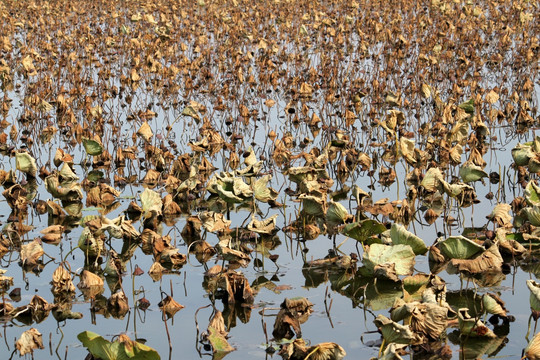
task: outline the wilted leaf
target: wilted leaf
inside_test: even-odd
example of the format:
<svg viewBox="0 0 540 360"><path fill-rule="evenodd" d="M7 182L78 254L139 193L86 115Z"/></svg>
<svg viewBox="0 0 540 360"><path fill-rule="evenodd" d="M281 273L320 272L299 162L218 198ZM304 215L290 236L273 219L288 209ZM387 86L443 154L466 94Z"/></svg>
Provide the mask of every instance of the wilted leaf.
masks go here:
<svg viewBox="0 0 540 360"><path fill-rule="evenodd" d="M383 315L379 314L374 321L375 324L382 334L383 338L387 343L408 344L417 344L422 342L421 337L417 334L414 333L408 325L407 326L401 325L395 322Z"/></svg>
<svg viewBox="0 0 540 360"><path fill-rule="evenodd" d="M179 311L184 308L184 306L175 301L172 297L167 295L162 301L160 301L158 305L161 310L167 315L167 318L171 318L173 316Z"/></svg>
<svg viewBox="0 0 540 360"><path fill-rule="evenodd" d="M22 333L20 338L16 342L16 347L19 352L20 356L23 356L29 353L33 354L34 349L44 349L42 339L42 335L37 329L32 328Z"/></svg>
<svg viewBox="0 0 540 360"><path fill-rule="evenodd" d="M371 244L367 250L364 256L363 262L367 269L374 272L377 265L390 264L395 264L396 275L408 275L412 274L415 262L415 255L412 249L409 245L395 245L391 246L379 244Z"/></svg>
<svg viewBox="0 0 540 360"><path fill-rule="evenodd" d="M25 173L31 176L35 177L37 171L37 167L35 159L29 154L26 152L17 152L16 154L15 152L16 162L16 169Z"/></svg>
<svg viewBox="0 0 540 360"><path fill-rule="evenodd" d="M261 234L267 234L269 235L276 232L276 220L278 216L277 213L269 218L261 221L256 219L253 214L252 219L248 226L247 225L248 230Z"/></svg>

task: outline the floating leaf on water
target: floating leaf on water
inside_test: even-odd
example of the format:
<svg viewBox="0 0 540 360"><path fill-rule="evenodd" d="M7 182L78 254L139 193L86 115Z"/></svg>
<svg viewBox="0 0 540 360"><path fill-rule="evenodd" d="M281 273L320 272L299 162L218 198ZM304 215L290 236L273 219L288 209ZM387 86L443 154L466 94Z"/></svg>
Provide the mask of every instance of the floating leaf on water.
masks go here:
<svg viewBox="0 0 540 360"><path fill-rule="evenodd" d="M375 220L370 219L366 219L361 221L345 225L343 229L343 234L363 243L375 236L381 234L386 231L386 227L381 223Z"/></svg>
<svg viewBox="0 0 540 360"><path fill-rule="evenodd" d="M19 339L17 340L15 344L20 356L23 356L29 353L33 354L34 349L44 349L42 338L42 334L35 328L31 328L23 333Z"/></svg>
<svg viewBox="0 0 540 360"><path fill-rule="evenodd" d="M481 321L476 318L469 315L467 308L462 308L458 310L458 315L459 327L460 331L463 336L480 337L484 337L495 338L496 336L493 331L484 325Z"/></svg>
<svg viewBox="0 0 540 360"><path fill-rule="evenodd" d="M438 247L444 256L448 259L469 259L481 252L485 250L484 247L473 241L463 236L451 236L446 239L438 243Z"/></svg>
<svg viewBox="0 0 540 360"><path fill-rule="evenodd" d="M374 321L375 324L379 330L382 334L383 338L387 343L406 344L418 344L423 342L420 336L414 333L408 325L404 326L395 322L383 315L379 314Z"/></svg>
<svg viewBox="0 0 540 360"><path fill-rule="evenodd" d="M305 343L303 339L297 339L292 342L282 345L282 348L279 353L284 360L303 360L307 359L318 360L342 360L346 355L345 350L339 345L335 343L329 342L322 343L308 347Z"/></svg>
<svg viewBox="0 0 540 360"><path fill-rule="evenodd" d="M232 222L231 220L227 220L223 214L210 211L206 211L199 214L199 218L202 223L202 225L206 231L216 233L228 229Z"/></svg>
<svg viewBox="0 0 540 360"><path fill-rule="evenodd" d="M411 275L414 269L415 261L415 255L412 249L409 245L395 245L391 246L379 244L372 244L366 251L363 260L363 262L366 268L373 273L374 273L376 265L391 264L395 264L395 270L397 275Z"/></svg>
<svg viewBox="0 0 540 360"><path fill-rule="evenodd" d="M276 220L279 214L276 214L265 220L257 220L253 214L251 221L247 226L247 229L256 233L261 234L265 234L270 235L276 232Z"/></svg>
<svg viewBox="0 0 540 360"><path fill-rule="evenodd" d="M266 175L258 179L253 182L253 192L256 199L263 202L267 202L272 200L276 200L277 196L278 196L278 192L270 187L266 186L271 178L271 175Z"/></svg>
<svg viewBox="0 0 540 360"><path fill-rule="evenodd" d="M465 272L469 274L489 274L500 273L502 270L502 266L504 262L498 248L498 243L495 243L486 250L473 258L465 259L451 259L450 264L455 269L460 272ZM451 272L450 267L448 272Z"/></svg>
<svg viewBox="0 0 540 360"><path fill-rule="evenodd" d="M77 337L88 350L93 357L105 360L135 359L156 360L160 360L160 357L157 351L146 345L130 339L124 334L120 335L116 341L110 342L99 335L90 331L85 331L78 334Z"/></svg>

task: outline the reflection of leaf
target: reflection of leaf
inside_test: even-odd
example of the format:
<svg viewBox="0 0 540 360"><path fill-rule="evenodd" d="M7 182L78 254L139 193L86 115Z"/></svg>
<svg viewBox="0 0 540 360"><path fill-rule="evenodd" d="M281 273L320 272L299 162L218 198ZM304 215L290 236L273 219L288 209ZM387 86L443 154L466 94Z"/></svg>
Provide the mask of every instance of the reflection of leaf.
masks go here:
<svg viewBox="0 0 540 360"><path fill-rule="evenodd" d="M326 216L327 221L334 224L343 224L348 219L350 215L349 215L347 210L341 203L332 201L329 204Z"/></svg>

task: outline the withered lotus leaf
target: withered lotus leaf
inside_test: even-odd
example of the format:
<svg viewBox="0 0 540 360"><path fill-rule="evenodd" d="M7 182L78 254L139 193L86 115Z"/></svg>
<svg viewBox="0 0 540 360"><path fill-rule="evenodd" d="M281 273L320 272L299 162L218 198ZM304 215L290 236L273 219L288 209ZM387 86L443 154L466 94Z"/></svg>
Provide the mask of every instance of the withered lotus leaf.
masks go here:
<svg viewBox="0 0 540 360"><path fill-rule="evenodd" d="M385 341L389 343L406 344L419 344L423 342L423 340L421 336L413 331L409 325L402 325L395 322L383 315L379 314L374 321L375 324L379 330L380 330Z"/></svg>
<svg viewBox="0 0 540 360"><path fill-rule="evenodd" d="M147 121L144 121L143 123L137 132L137 135L141 136L146 142L149 142L151 139L153 135L153 133Z"/></svg>
<svg viewBox="0 0 540 360"><path fill-rule="evenodd" d="M0 292L4 292L8 290L13 284L13 277L5 276L4 274L8 271L4 269L0 269Z"/></svg>
<svg viewBox="0 0 540 360"><path fill-rule="evenodd" d="M217 309L208 326L208 332L207 337L210 344L212 348L214 354L219 353L228 353L236 349L228 343L227 338L228 333L225 329L225 325L222 313Z"/></svg>
<svg viewBox="0 0 540 360"><path fill-rule="evenodd" d="M395 245L391 246L379 244L371 244L367 250L364 256L363 262L367 269L373 272L375 271L375 266L386 264L395 264L395 270L397 275L410 275L412 274L415 262L415 255L412 249L409 245Z"/></svg>
<svg viewBox="0 0 540 360"><path fill-rule="evenodd" d="M165 272L165 268L158 262L154 262L150 268L148 272L149 276L154 280L152 281L159 281L162 277L163 273Z"/></svg>
<svg viewBox="0 0 540 360"><path fill-rule="evenodd" d="M16 342L16 347L19 352L20 356L23 356L29 353L33 354L34 349L44 349L42 338L42 334L38 330L34 328L30 328L30 329L24 332L21 336Z"/></svg>
<svg viewBox="0 0 540 360"><path fill-rule="evenodd" d="M296 339L291 343L283 345L283 346L279 353L284 360L300 360L308 358L315 360L343 360L347 354L344 349L338 344L331 342L326 342L311 346L306 346L304 339Z"/></svg>
<svg viewBox="0 0 540 360"><path fill-rule="evenodd" d="M109 298L107 302L107 309L111 315L115 318L121 319L126 315L129 310L129 306L127 297L123 291L118 291Z"/></svg>
<svg viewBox="0 0 540 360"><path fill-rule="evenodd" d="M23 266L33 267L37 265L42 255L45 253L41 245L41 241L38 237L31 242L27 244L21 246L21 253L20 251L21 262Z"/></svg>
<svg viewBox="0 0 540 360"><path fill-rule="evenodd" d="M462 308L458 310L458 314L459 328L462 335L474 337L487 337L492 338L496 337L493 331L484 325L481 321L476 318L470 316L467 308Z"/></svg>
<svg viewBox="0 0 540 360"><path fill-rule="evenodd" d="M83 270L80 276L80 281L77 287L82 291L86 298L92 298L104 292L104 282L102 278L95 274L87 270Z"/></svg>
<svg viewBox="0 0 540 360"><path fill-rule="evenodd" d="M204 211L206 212L201 212L198 216L202 224L206 231L216 233L228 229L232 222L233 221L225 219L223 214L211 211Z"/></svg>
<svg viewBox="0 0 540 360"><path fill-rule="evenodd" d="M75 291L75 287L72 281L71 275L67 269L64 266L60 265L53 273L51 282L52 286L52 292L56 295L74 293Z"/></svg>
<svg viewBox="0 0 540 360"><path fill-rule="evenodd" d="M16 169L23 172L24 173L33 177L35 177L37 170L36 160L28 153L26 152L18 152L15 154L16 160Z"/></svg>
<svg viewBox="0 0 540 360"><path fill-rule="evenodd" d="M184 308L184 306L175 301L171 296L167 295L162 301L160 301L158 305L161 310L167 315L167 318L171 318L173 316L179 311Z"/></svg>
<svg viewBox="0 0 540 360"><path fill-rule="evenodd" d="M537 333L531 340L528 344L524 351L525 355L526 358L530 360L539 360L540 358L540 333Z"/></svg>
<svg viewBox="0 0 540 360"><path fill-rule="evenodd" d="M470 274L477 274L489 272L500 272L504 262L498 248L498 243L495 243L476 257L467 259L452 259L449 264L461 272L466 272Z"/></svg>
<svg viewBox="0 0 540 360"><path fill-rule="evenodd" d="M267 234L269 235L277 231L276 226L276 220L279 215L276 214L271 216L271 217L267 219L261 220L256 219L254 215L252 217L251 222L247 225L247 229L256 233L261 234Z"/></svg>
<svg viewBox="0 0 540 360"><path fill-rule="evenodd" d="M41 240L46 243L54 244L58 244L60 242L65 228L61 225L52 225L40 231L40 233L44 235L42 237L41 235Z"/></svg>
<svg viewBox="0 0 540 360"><path fill-rule="evenodd" d="M286 298L280 306L280 310L276 318L272 335L277 339L284 339L282 338L291 339L296 334L297 338L302 338L302 334L300 325L306 322L313 311L312 309L313 305L310 301L304 298L296 298L288 299Z"/></svg>

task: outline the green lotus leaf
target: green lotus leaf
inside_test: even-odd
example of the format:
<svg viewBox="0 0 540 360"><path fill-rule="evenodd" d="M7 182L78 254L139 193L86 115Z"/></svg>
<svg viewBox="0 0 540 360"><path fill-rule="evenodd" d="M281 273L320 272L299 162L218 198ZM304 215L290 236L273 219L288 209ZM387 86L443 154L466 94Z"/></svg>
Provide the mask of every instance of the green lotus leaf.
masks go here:
<svg viewBox="0 0 540 360"><path fill-rule="evenodd" d="M77 338L82 342L83 346L87 348L94 358L98 358L104 360L127 360L131 359L144 360L160 360L160 357L157 351L150 347L139 342L130 340L126 335L121 335L117 341L111 342L99 335L90 331L85 331L78 334ZM119 340L121 337L123 341Z"/></svg>
<svg viewBox="0 0 540 360"><path fill-rule="evenodd" d="M521 166L526 166L529 162L529 161L534 155L534 153L529 142L525 144L518 144L512 149L511 153L514 161L516 165Z"/></svg>
<svg viewBox="0 0 540 360"><path fill-rule="evenodd" d="M409 245L413 250L415 255L423 255L427 253L428 249L423 240L414 234L408 231L404 226L394 223L393 222L390 232L390 237L394 245L402 244Z"/></svg>
<svg viewBox="0 0 540 360"><path fill-rule="evenodd" d="M527 185L524 191L524 196L528 204L532 206L535 205L540 205L540 186L537 185L535 181L530 181Z"/></svg>
<svg viewBox="0 0 540 360"><path fill-rule="evenodd" d="M361 221L345 225L342 232L345 235L363 243L374 236L378 235L386 231L386 227L381 223L375 220L370 219L366 219Z"/></svg>
<svg viewBox="0 0 540 360"><path fill-rule="evenodd" d="M469 100L458 105L458 107L464 110L468 114L473 114L475 109L474 107L475 103L474 104L474 99L469 99Z"/></svg>
<svg viewBox="0 0 540 360"><path fill-rule="evenodd" d="M532 310L536 311L540 311L540 283L537 282L533 280L526 280L527 287L529 288L530 292L530 306Z"/></svg>
<svg viewBox="0 0 540 360"><path fill-rule="evenodd" d="M367 250L364 256L363 262L366 268L374 274L375 266L386 264L395 264L395 270L397 275L411 275L414 269L415 261L415 255L412 249L409 245L395 245L391 246L380 244L372 244Z"/></svg>
<svg viewBox="0 0 540 360"><path fill-rule="evenodd" d="M523 209L523 213L524 213L531 224L531 225L536 226L540 226L540 204L538 205L534 205L531 207L527 207Z"/></svg>
<svg viewBox="0 0 540 360"><path fill-rule="evenodd" d="M97 156L103 153L103 146L97 141L91 139L85 138L82 139L83 145L87 154L94 156Z"/></svg>
<svg viewBox="0 0 540 360"><path fill-rule="evenodd" d="M337 202L331 201L329 204L326 216L326 218L329 223L338 224L344 224L347 219L350 216L346 208L341 204Z"/></svg>
<svg viewBox="0 0 540 360"><path fill-rule="evenodd" d="M375 324L382 334L383 338L387 343L406 344L416 344L421 342L420 336L416 334L412 331L408 325L406 326L399 324L395 322L383 315L379 314L374 321Z"/></svg>
<svg viewBox="0 0 540 360"><path fill-rule="evenodd" d="M18 152L15 154L16 160L16 169L25 173L31 176L35 177L36 171L37 171L37 167L35 159L29 154L26 152Z"/></svg>
<svg viewBox="0 0 540 360"><path fill-rule="evenodd" d="M460 176L465 183L474 182L489 176L482 168L476 165L471 162L465 162L458 172Z"/></svg>
<svg viewBox="0 0 540 360"><path fill-rule="evenodd" d="M321 216L325 215L325 210L326 204L324 199L320 197L305 194L301 194L298 198L302 201L303 207L303 211L306 215Z"/></svg>
<svg viewBox="0 0 540 360"><path fill-rule="evenodd" d="M485 250L484 247L469 239L463 236L452 236L442 241L438 244L441 251L444 256L448 259L469 259L481 252Z"/></svg>

